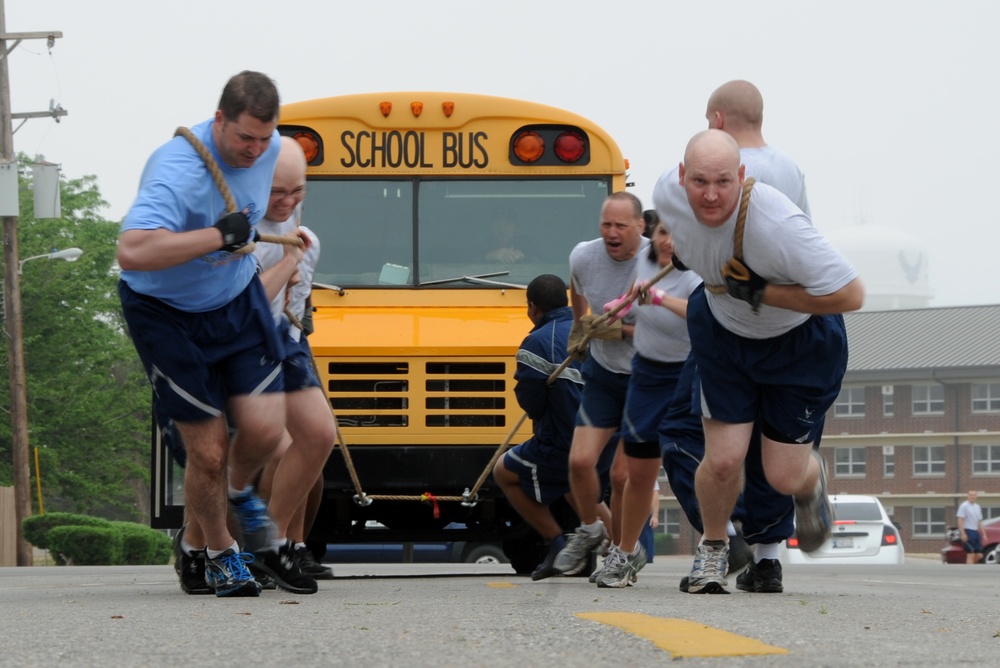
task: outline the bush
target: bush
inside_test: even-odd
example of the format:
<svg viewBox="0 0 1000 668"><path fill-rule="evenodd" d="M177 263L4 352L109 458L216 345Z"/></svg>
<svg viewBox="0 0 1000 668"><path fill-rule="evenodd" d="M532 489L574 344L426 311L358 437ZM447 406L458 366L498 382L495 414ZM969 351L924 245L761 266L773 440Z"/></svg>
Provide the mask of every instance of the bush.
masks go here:
<svg viewBox="0 0 1000 668"><path fill-rule="evenodd" d="M654 538L655 554L658 555L669 555L674 553L674 538L671 534L661 533L656 533Z"/></svg>
<svg viewBox="0 0 1000 668"><path fill-rule="evenodd" d="M68 526L56 526L48 534L49 550L62 556L68 563L75 565L104 565L121 563L123 550L123 532L112 526Z"/></svg>
<svg viewBox="0 0 1000 668"><path fill-rule="evenodd" d="M109 521L101 518L64 512L55 512L44 515L37 515L26 518L23 522L23 534L25 539L37 548L49 550L57 564L64 565L69 558L75 564L99 564L154 565L169 564L172 554L171 539L164 533L137 523L121 521ZM62 528L99 529L112 532L117 537L109 542L116 543L103 550L96 547L77 548L66 542L71 540L66 532L53 532ZM106 534L86 534L85 542L94 540L93 536ZM89 561L105 553L104 561Z"/></svg>
<svg viewBox="0 0 1000 668"><path fill-rule="evenodd" d="M123 521L116 521L111 523L122 534L122 559L119 563L130 565L155 565L169 563L171 552L171 541L165 534L140 524Z"/></svg>
<svg viewBox="0 0 1000 668"><path fill-rule="evenodd" d="M25 518L22 523L22 534L24 539L39 549L52 550L49 541L49 534L53 528L63 526L85 526L111 528L113 524L106 519L72 513L64 512L54 512L43 515L35 515Z"/></svg>

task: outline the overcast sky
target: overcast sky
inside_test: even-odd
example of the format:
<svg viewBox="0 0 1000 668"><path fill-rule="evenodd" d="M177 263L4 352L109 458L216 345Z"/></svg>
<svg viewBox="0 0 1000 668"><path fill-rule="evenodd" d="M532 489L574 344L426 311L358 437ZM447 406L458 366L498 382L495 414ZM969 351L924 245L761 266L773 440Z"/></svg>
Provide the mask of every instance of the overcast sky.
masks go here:
<svg viewBox="0 0 1000 668"><path fill-rule="evenodd" d="M285 102L350 93L398 90L440 90L500 95L546 103L589 117L615 137L629 163L633 191L648 207L658 174L679 161L688 138L705 127L705 102L715 86L733 79L750 79L765 98L765 139L795 158L805 172L815 226L831 236L862 223L908 233L929 251L932 306L1000 303L999 289L986 272L997 265L1000 219L995 184L1000 141L997 135L1000 4L994 0L954 3L928 0L823 2L717 0L711 3L656 0L509 0L487 3L470 0L383 0L373 3L320 0L173 0L5 0L7 32L62 31L51 53L43 40L23 41L8 57L13 112L46 111L53 99L69 112L59 123L49 119L28 120L14 135L15 149L60 164L66 177L94 175L109 206L105 217L118 221L130 207L145 158L180 125L192 125L212 115L227 77L243 69L259 69L274 78Z"/></svg>

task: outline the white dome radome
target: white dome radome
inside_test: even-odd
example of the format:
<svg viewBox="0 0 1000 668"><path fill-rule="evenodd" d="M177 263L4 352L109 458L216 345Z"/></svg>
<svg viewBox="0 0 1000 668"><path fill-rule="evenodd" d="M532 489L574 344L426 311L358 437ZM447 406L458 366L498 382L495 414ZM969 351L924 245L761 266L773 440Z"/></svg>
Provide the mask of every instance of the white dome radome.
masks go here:
<svg viewBox="0 0 1000 668"><path fill-rule="evenodd" d="M863 311L920 308L926 308L934 294L929 285L929 253L925 245L907 233L885 227L869 225L859 225L844 228L825 234L830 243L848 258L855 266L864 285L866 294Z"/></svg>

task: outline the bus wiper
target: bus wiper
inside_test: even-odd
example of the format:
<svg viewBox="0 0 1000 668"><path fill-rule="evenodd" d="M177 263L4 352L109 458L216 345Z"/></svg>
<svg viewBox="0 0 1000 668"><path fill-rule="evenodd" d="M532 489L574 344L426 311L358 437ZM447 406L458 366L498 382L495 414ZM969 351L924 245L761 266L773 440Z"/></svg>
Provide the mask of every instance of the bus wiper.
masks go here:
<svg viewBox="0 0 1000 668"><path fill-rule="evenodd" d="M473 275L467 275L444 279L438 279L419 283L419 287L465 281L472 283L483 285L489 285L519 289L526 289L525 285L486 280L489 278L499 276L508 275L510 271L500 271L496 272Z"/></svg>
<svg viewBox="0 0 1000 668"><path fill-rule="evenodd" d="M344 288L334 285L313 282L312 284L313 288L321 288L337 292L339 296L344 296L345 292Z"/></svg>

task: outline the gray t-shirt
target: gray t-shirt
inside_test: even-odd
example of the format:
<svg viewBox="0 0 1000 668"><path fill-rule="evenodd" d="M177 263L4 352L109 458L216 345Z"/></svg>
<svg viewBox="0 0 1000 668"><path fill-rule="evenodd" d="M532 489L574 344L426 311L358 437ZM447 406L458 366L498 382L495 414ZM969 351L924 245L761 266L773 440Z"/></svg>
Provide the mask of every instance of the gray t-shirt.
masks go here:
<svg viewBox="0 0 1000 668"><path fill-rule="evenodd" d="M690 352L690 342L686 320L661 305L639 305L636 301L630 312L635 314L634 344L636 352L648 359L663 362L683 362ZM676 298L686 299L701 282L701 278L693 271L682 272L674 270L653 286ZM636 278L641 281L649 280L656 276L662 269L657 262L649 259L648 253L643 253L637 263Z"/></svg>
<svg viewBox="0 0 1000 668"><path fill-rule="evenodd" d="M743 258L747 266L770 283L782 285L802 285L810 295L823 296L840 290L858 276L855 267L816 230L807 216L778 190L764 183L757 183L752 189L743 238ZM653 200L660 217L669 224L678 256L685 265L703 277L707 285L723 285L722 268L733 257L733 234L738 214L738 206L722 226L715 228L706 227L697 221L675 171L662 175L654 189ZM808 314L765 305L755 315L748 303L723 294L708 293L706 297L709 308L718 322L729 331L741 336L758 339L772 338L791 330L809 318Z"/></svg>
<svg viewBox="0 0 1000 668"><path fill-rule="evenodd" d="M638 251L631 259L623 261L614 260L608 255L603 239L599 238L589 241L579 242L570 253L570 278L576 292L584 297L589 305L592 314L602 314L604 304L627 292L632 282L638 257L647 251L648 239L643 238ZM634 347L631 340L616 341L595 339L590 341L590 353L596 362L609 371L625 374L631 374L631 359L634 353ZM633 318L629 313L622 322L631 325Z"/></svg>

